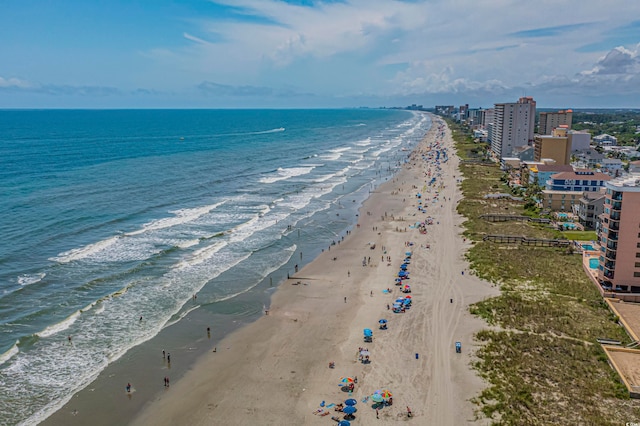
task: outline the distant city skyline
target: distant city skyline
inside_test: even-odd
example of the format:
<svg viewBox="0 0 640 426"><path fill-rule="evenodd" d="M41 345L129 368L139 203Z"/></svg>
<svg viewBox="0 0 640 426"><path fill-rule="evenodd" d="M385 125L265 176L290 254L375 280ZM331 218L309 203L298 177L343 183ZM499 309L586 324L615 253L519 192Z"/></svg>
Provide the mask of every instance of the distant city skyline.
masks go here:
<svg viewBox="0 0 640 426"><path fill-rule="evenodd" d="M538 0L530 3L519 0L456 1L444 0L196 0L166 1L136 0L42 2L28 0L0 5L0 108L321 108L398 106L421 104L429 108L437 104L488 108L499 102L514 102L521 96L533 96L539 108L640 108L640 2L633 0Z"/></svg>

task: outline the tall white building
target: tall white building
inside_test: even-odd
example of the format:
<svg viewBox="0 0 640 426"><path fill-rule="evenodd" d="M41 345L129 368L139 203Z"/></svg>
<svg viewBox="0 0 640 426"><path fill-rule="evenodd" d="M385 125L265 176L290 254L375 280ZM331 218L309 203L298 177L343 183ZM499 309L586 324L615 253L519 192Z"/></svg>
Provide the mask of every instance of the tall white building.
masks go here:
<svg viewBox="0 0 640 426"><path fill-rule="evenodd" d="M532 97L521 97L517 103L503 103L495 104L494 111L494 125L492 129L491 142L491 150L500 158L511 156L513 151L522 147L533 144L536 107L536 103Z"/></svg>

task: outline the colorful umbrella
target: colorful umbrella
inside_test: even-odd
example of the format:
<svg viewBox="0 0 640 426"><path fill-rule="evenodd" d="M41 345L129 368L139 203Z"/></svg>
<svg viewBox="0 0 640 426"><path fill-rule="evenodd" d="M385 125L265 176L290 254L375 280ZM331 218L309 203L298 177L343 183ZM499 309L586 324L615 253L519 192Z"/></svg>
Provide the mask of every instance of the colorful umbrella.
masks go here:
<svg viewBox="0 0 640 426"><path fill-rule="evenodd" d="M340 380L340 385L347 385L355 382L353 378L351 377L342 377Z"/></svg>
<svg viewBox="0 0 640 426"><path fill-rule="evenodd" d="M384 399L381 394L375 393L372 395L371 396L371 400L375 402L380 403L384 401Z"/></svg>
<svg viewBox="0 0 640 426"><path fill-rule="evenodd" d="M391 392L387 390L383 390L380 394L381 395L383 399L388 399L393 396Z"/></svg>

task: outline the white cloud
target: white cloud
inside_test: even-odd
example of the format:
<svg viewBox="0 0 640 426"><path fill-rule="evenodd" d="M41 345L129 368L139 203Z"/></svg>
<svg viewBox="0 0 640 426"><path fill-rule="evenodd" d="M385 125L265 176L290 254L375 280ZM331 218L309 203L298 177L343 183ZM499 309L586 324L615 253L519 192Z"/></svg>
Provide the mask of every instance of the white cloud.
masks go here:
<svg viewBox="0 0 640 426"><path fill-rule="evenodd" d="M27 81L16 78L9 78L7 79L0 76L0 88L9 88L26 89L31 87L31 84Z"/></svg>

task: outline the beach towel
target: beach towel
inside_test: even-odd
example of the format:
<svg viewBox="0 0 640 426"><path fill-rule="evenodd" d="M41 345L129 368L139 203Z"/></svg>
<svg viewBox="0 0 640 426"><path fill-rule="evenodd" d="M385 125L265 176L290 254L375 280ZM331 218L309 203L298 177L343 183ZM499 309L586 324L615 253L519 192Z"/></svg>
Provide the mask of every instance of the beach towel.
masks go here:
<svg viewBox="0 0 640 426"><path fill-rule="evenodd" d="M335 406L335 404L333 403L331 403L327 405L326 408L331 408Z"/></svg>

